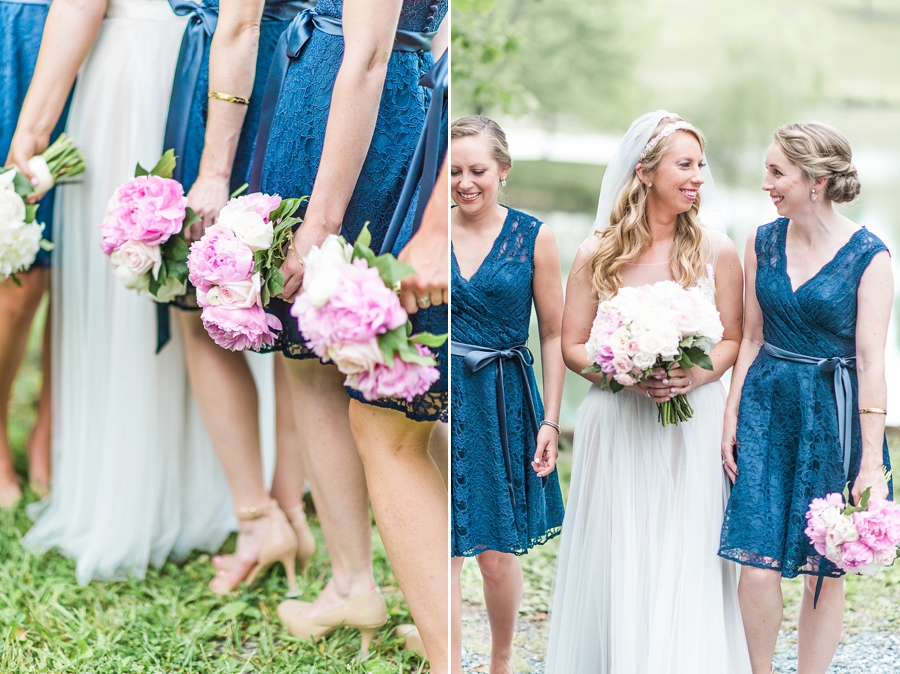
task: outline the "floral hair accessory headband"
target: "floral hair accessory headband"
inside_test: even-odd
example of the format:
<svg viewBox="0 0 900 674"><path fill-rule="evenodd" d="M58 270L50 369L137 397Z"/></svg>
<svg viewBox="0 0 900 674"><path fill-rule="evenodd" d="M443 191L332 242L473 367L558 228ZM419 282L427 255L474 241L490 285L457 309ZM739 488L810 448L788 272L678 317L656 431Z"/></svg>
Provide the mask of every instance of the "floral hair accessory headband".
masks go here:
<svg viewBox="0 0 900 674"><path fill-rule="evenodd" d="M642 152L639 157L639 163L665 138L671 135L678 130L692 130L695 128L690 124L682 120L666 125L660 133L649 141Z"/></svg>

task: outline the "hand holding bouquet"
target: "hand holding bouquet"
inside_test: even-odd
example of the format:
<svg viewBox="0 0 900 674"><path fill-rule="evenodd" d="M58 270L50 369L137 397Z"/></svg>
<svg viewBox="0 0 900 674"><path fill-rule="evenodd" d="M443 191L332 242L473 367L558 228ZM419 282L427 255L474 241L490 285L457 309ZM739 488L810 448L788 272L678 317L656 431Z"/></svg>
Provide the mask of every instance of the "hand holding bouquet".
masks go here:
<svg viewBox="0 0 900 674"><path fill-rule="evenodd" d="M602 373L602 384L615 392L648 379L656 367L668 370L677 365L686 369L696 365L708 370L714 369L708 353L723 337L723 328L718 311L697 289L686 289L671 280L640 287L622 287L614 297L600 303L586 348L588 356L593 364L584 369L584 373ZM685 395L680 394L658 405L660 422L665 426L692 418L693 411Z"/></svg>
<svg viewBox="0 0 900 674"><path fill-rule="evenodd" d="M85 159L83 154L66 135L62 134L43 154L32 157L28 162L28 166L38 179L38 186L33 186L26 177L13 168L3 169L0 173L0 281L10 277L19 285L16 273L28 269L33 263L39 249L49 250L53 245L41 238L45 223L35 222L38 204L26 204L25 200L36 194L42 194L52 188L61 177L77 175L85 170Z"/></svg>
<svg viewBox="0 0 900 674"><path fill-rule="evenodd" d="M885 499L869 499L870 489L865 489L858 506L845 505L845 499L840 493L832 493L823 498L817 498L812 501L806 516L808 523L805 532L818 553L824 556L839 568L847 572L863 575L873 575L883 568L892 565L897 556L900 539L900 505Z"/></svg>
<svg viewBox="0 0 900 674"><path fill-rule="evenodd" d="M101 248L110 258L115 274L127 288L136 289L157 302L166 303L186 292L188 246L181 235L184 229L197 221L197 217L188 206L182 185L171 178L176 161L173 150L168 150L152 170L147 171L138 164L133 178L117 189L109 203L105 220L98 228L102 230Z"/></svg>
<svg viewBox="0 0 900 674"><path fill-rule="evenodd" d="M282 326L277 318L263 311L271 297L282 293L284 280L279 269L284 261L284 244L295 224L302 220L294 214L305 199L282 199L277 195L254 193L231 199L222 209L215 224L207 229L203 237L191 245L188 263L191 284L196 285L198 304L203 307L201 319L209 334L218 345L233 351L250 349L258 350L264 345L272 345L275 336L272 330L280 330Z"/></svg>
<svg viewBox="0 0 900 674"><path fill-rule="evenodd" d="M446 341L447 336L428 333L411 334L411 325L396 293L401 281L416 271L389 254L376 256L370 248L371 236L366 226L352 247L341 236L329 235L321 246L314 246L304 260L305 271L302 291L294 302L291 314L298 319L299 328L310 349L322 360L334 362L340 372L346 375L345 385L360 391L367 400L383 397L401 398L411 402L415 396L424 394L440 376L429 347L438 347Z"/></svg>

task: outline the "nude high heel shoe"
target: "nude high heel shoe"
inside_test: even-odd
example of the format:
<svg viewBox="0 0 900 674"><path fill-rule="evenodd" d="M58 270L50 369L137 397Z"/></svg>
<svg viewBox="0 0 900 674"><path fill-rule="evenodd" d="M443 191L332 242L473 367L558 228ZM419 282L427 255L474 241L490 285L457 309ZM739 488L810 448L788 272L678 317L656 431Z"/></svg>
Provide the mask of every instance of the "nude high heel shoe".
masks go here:
<svg viewBox="0 0 900 674"><path fill-rule="evenodd" d="M243 521L257 519L261 517L269 517L271 521L269 528L265 533L256 564L251 568L243 581L251 588L256 580L262 578L263 573L276 563L280 562L284 567L288 582L289 590L286 596L291 597L299 595L295 569L295 561L297 553L297 540L294 531L283 512L274 500L260 508L241 508L236 513L237 518ZM231 589L221 592L213 587L213 591L224 595Z"/></svg>
<svg viewBox="0 0 900 674"><path fill-rule="evenodd" d="M354 598L331 610L321 614L307 617L305 613L309 605L304 602L288 600L279 604L277 611L278 615L291 635L316 641L327 636L340 627L345 627L359 630L361 635L361 646L359 659L364 660L368 655L370 643L375 634L387 621L386 603L377 587L371 591Z"/></svg>
<svg viewBox="0 0 900 674"><path fill-rule="evenodd" d="M304 504L302 500L297 506L284 511L295 533L298 542L297 555L297 561L299 565L301 574L305 572L314 554L316 545L314 536L307 522Z"/></svg>

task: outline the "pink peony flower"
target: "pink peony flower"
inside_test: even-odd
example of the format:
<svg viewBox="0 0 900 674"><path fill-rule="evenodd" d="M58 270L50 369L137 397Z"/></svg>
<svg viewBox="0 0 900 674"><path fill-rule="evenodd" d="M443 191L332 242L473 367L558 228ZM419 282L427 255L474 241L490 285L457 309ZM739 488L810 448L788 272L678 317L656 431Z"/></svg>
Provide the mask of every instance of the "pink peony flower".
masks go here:
<svg viewBox="0 0 900 674"><path fill-rule="evenodd" d="M840 564L841 568L848 571L853 571L860 567L871 564L875 561L873 552L870 547L860 540L845 541L840 548L841 555Z"/></svg>
<svg viewBox="0 0 900 674"><path fill-rule="evenodd" d="M224 214L227 216L234 212L242 212L251 211L255 212L263 218L265 222L269 222L269 214L280 206L282 200L279 195L269 195L261 193L252 193L232 199L221 210L219 215L220 219Z"/></svg>
<svg viewBox="0 0 900 674"><path fill-rule="evenodd" d="M159 245L165 242L173 235L180 233L186 213L187 201L183 188L177 181L156 176L141 176L130 180L116 190L106 219L101 227L103 231L102 244L105 253L116 241L135 240L151 245Z"/></svg>
<svg viewBox="0 0 900 674"><path fill-rule="evenodd" d="M612 365L616 373L623 374L629 374L632 370L634 366L630 358L625 355L621 354L614 357Z"/></svg>
<svg viewBox="0 0 900 674"><path fill-rule="evenodd" d="M201 313L201 320L208 333L219 346L234 351L239 351L247 349L259 350L263 344L270 345L274 343L274 334L271 330L280 330L282 326L279 320L271 314L267 314L260 306L242 309L229 309L219 306L206 306Z"/></svg>
<svg viewBox="0 0 900 674"><path fill-rule="evenodd" d="M623 386L630 386L636 383L636 379L628 374L615 374L614 378L617 382Z"/></svg>
<svg viewBox="0 0 900 674"><path fill-rule="evenodd" d="M878 499L869 502L867 511L854 513L852 516L861 540L874 550L895 550L900 542L900 507L890 501Z"/></svg>
<svg viewBox="0 0 900 674"><path fill-rule="evenodd" d="M340 281L326 304L318 308L313 305L306 293L301 293L291 309L291 314L298 319L298 326L311 349L321 358L326 357L327 348L336 343L365 342L405 324L407 320L407 315L394 291L386 287L376 268L369 268L365 260L360 259L343 267Z"/></svg>
<svg viewBox="0 0 900 674"><path fill-rule="evenodd" d="M220 228L210 228L200 240L192 243L188 257L189 279L194 286L207 292L211 286L244 281L252 276L254 261L253 252L236 238L231 231Z"/></svg>
<svg viewBox="0 0 900 674"><path fill-rule="evenodd" d="M411 403L415 396L424 394L441 375L436 367L403 362L399 357L395 357L393 368L379 364L371 371L366 371L346 376L345 385L360 391L367 401L382 397L399 398ZM422 345L416 343L416 347L420 354L430 357L431 351Z"/></svg>
<svg viewBox="0 0 900 674"><path fill-rule="evenodd" d="M101 230L101 250L108 256L119 249L128 239L115 217L108 214L103 223L98 226Z"/></svg>

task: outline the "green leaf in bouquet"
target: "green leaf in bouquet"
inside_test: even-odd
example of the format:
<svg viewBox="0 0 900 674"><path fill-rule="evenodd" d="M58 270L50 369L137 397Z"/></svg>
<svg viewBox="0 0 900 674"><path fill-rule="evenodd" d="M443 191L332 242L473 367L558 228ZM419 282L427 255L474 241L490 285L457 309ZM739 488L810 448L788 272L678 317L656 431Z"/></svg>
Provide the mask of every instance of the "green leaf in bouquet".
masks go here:
<svg viewBox="0 0 900 674"><path fill-rule="evenodd" d="M367 248L371 251L371 234L368 228L368 220L364 225L362 230L358 236L355 242L355 246L358 245L362 247Z"/></svg>
<svg viewBox="0 0 900 674"><path fill-rule="evenodd" d="M269 253L267 250L263 249L264 250L258 250L254 252L254 270L259 271L262 265L264 264Z"/></svg>
<svg viewBox="0 0 900 674"><path fill-rule="evenodd" d="M45 239L41 239L39 243L40 250L48 251L52 251L55 247L54 243Z"/></svg>
<svg viewBox="0 0 900 674"><path fill-rule="evenodd" d="M27 223L31 223L35 221L37 212L40 204L25 204L25 211L26 212L25 221Z"/></svg>
<svg viewBox="0 0 900 674"><path fill-rule="evenodd" d="M271 295L277 296L284 291L284 277L279 269L272 269L270 274L266 282L266 286Z"/></svg>
<svg viewBox="0 0 900 674"><path fill-rule="evenodd" d="M138 163L135 168L134 177L141 177L151 175L150 171L148 171L142 167L140 163Z"/></svg>
<svg viewBox="0 0 900 674"><path fill-rule="evenodd" d="M158 292L161 287L162 287L162 283L156 277L155 279L152 273L150 275L149 289L148 287L149 293L155 296Z"/></svg>
<svg viewBox="0 0 900 674"><path fill-rule="evenodd" d="M163 284L165 280L168 275L168 266L165 257L163 257L159 268L156 275L156 279L158 283ZM154 275L151 271L151 279Z"/></svg>
<svg viewBox="0 0 900 674"><path fill-rule="evenodd" d="M249 187L249 183L245 183L232 192L229 199L233 199L239 197L247 191Z"/></svg>
<svg viewBox="0 0 900 674"><path fill-rule="evenodd" d="M165 151L160 159L149 174L167 179L171 179L176 165L176 157L173 148Z"/></svg>
<svg viewBox="0 0 900 674"><path fill-rule="evenodd" d="M383 254L374 258L374 261L370 261L370 266L374 266L378 270L379 274L386 286L393 287L401 281L416 273L414 268L400 261L391 254Z"/></svg>
<svg viewBox="0 0 900 674"><path fill-rule="evenodd" d="M408 344L405 326L400 326L384 334L379 337L379 346L385 361L391 368L393 365L395 352L398 352L403 346Z"/></svg>
<svg viewBox="0 0 900 674"><path fill-rule="evenodd" d="M186 261L188 257L190 250L184 238L180 236L172 236L162 247L163 256L174 261Z"/></svg>
<svg viewBox="0 0 900 674"><path fill-rule="evenodd" d="M192 209L189 207L187 207L185 216L182 228L182 233L186 230L191 226L201 220L200 216ZM178 238L177 236L172 238Z"/></svg>
<svg viewBox="0 0 900 674"><path fill-rule="evenodd" d="M430 356L424 356L409 342L405 340L403 347L398 350L397 354L404 362L417 364L425 366L432 366L436 365L436 360Z"/></svg>
<svg viewBox="0 0 900 674"><path fill-rule="evenodd" d="M691 368L694 364L688 352L690 350L684 350L677 361L674 361L678 364L684 369Z"/></svg>
<svg viewBox="0 0 900 674"><path fill-rule="evenodd" d="M260 291L260 299L263 307L267 306L270 300L270 294L268 288L268 284L262 284Z"/></svg>
<svg viewBox="0 0 900 674"><path fill-rule="evenodd" d="M616 393L624 389L625 387L612 377L607 375L607 385L612 392Z"/></svg>
<svg viewBox="0 0 900 674"><path fill-rule="evenodd" d="M33 187L25 176L17 171L13 179L13 183L14 191L19 195L24 197L31 194L33 191ZM16 170L11 168L7 170Z"/></svg>
<svg viewBox="0 0 900 674"><path fill-rule="evenodd" d="M172 260L170 259L167 264L167 269L168 275L173 277L182 282L187 281L189 274L189 269L186 260Z"/></svg>
<svg viewBox="0 0 900 674"><path fill-rule="evenodd" d="M436 335L432 333L424 332L412 335L409 339L412 342L422 344L429 347L436 348L441 346L446 342L448 335L446 334Z"/></svg>
<svg viewBox="0 0 900 674"><path fill-rule="evenodd" d="M693 364L707 370L712 371L714 367L710 357L701 348L693 346L685 350Z"/></svg>
<svg viewBox="0 0 900 674"><path fill-rule="evenodd" d="M584 368L581 372L582 374L597 373L602 372L601 366L597 364L593 364Z"/></svg>

